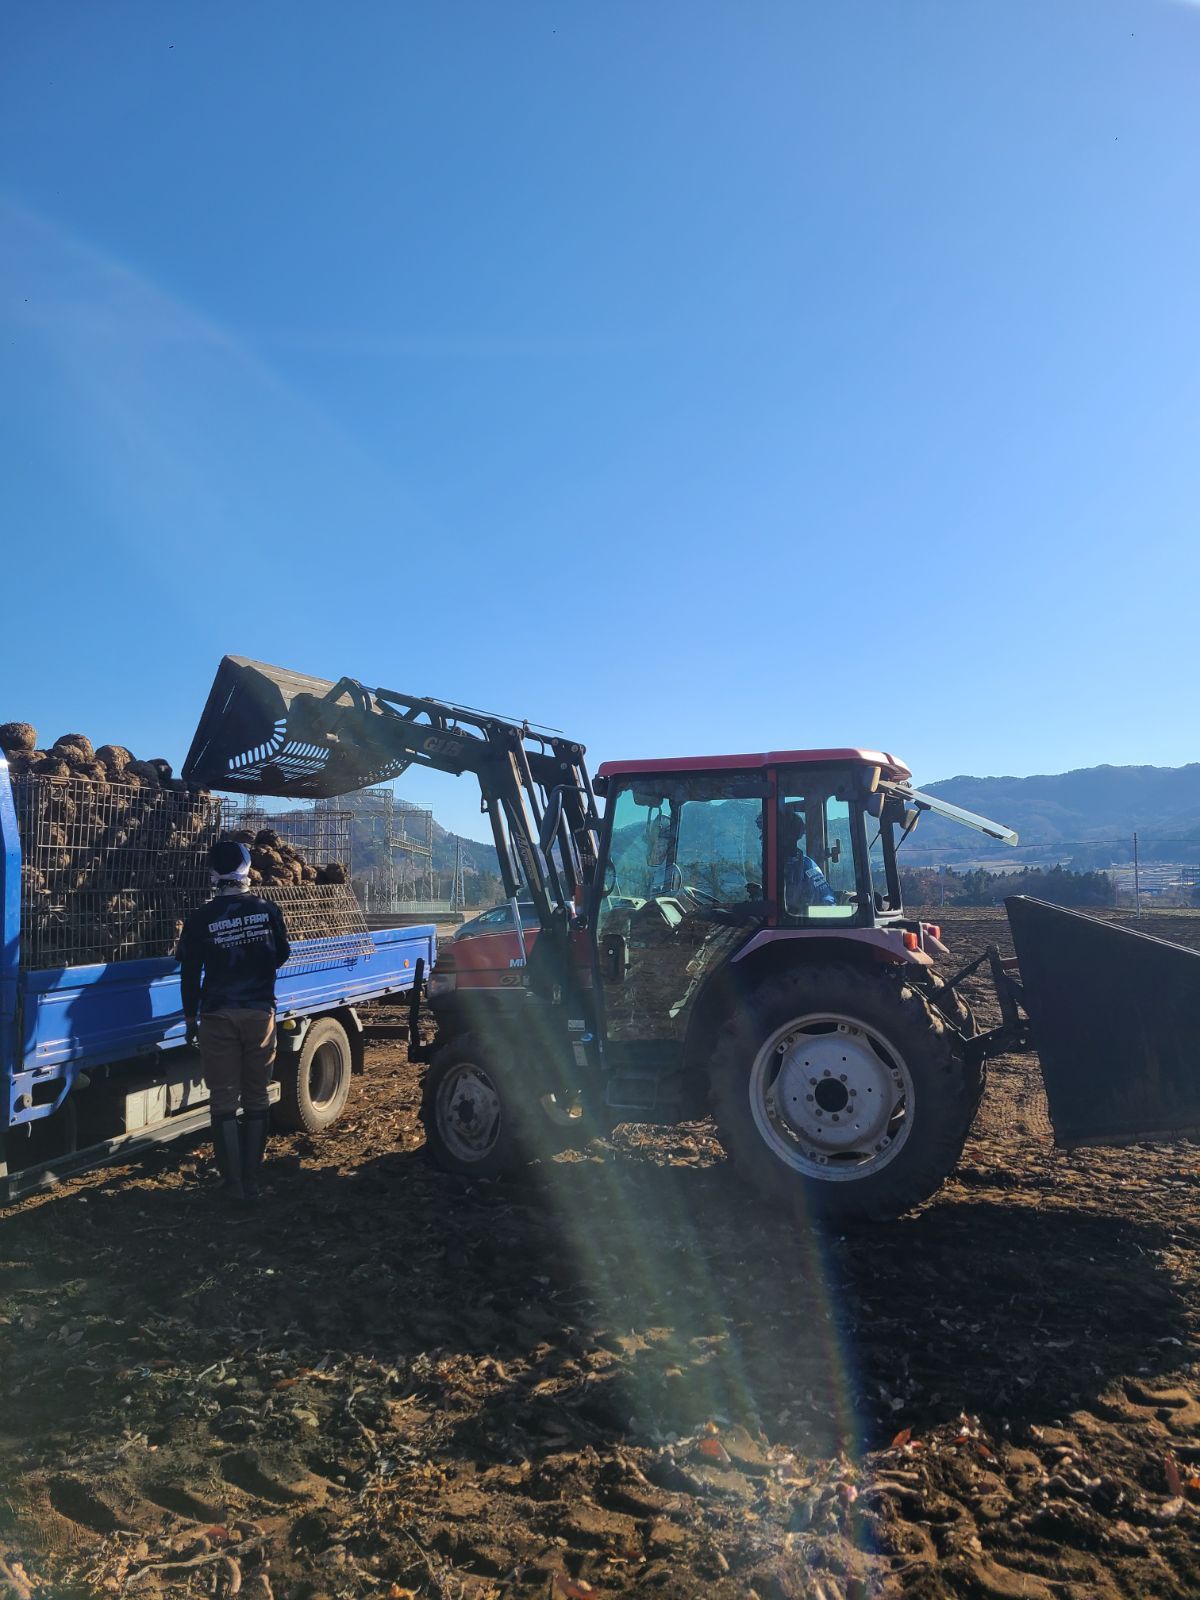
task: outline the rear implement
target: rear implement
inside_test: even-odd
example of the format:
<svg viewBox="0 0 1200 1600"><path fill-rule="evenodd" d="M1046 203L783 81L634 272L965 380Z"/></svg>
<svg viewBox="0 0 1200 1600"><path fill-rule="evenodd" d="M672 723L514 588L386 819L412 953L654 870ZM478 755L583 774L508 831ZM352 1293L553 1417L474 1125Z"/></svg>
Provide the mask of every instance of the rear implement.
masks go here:
<svg viewBox="0 0 1200 1600"><path fill-rule="evenodd" d="M1165 1140L1200 1133L1200 953L1165 940L1026 897L1011 897L1005 902L1019 966L1020 1000L1029 1017L1032 1040L1040 1060L1056 1143L1064 1147L1129 1143L1138 1140Z"/></svg>

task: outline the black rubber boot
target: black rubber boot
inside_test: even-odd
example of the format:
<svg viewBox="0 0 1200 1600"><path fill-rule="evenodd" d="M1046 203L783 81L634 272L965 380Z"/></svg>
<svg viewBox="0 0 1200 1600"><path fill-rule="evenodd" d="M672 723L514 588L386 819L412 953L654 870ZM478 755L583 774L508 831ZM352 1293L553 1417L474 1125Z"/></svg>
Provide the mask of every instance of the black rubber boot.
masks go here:
<svg viewBox="0 0 1200 1600"><path fill-rule="evenodd" d="M244 1197L242 1177L242 1156L236 1112L212 1115L212 1128L215 1162L222 1181L222 1194L225 1199L241 1202Z"/></svg>
<svg viewBox="0 0 1200 1600"><path fill-rule="evenodd" d="M244 1113L241 1125L241 1146L240 1153L242 1190L247 1201L254 1201L258 1199L261 1168L269 1131L269 1110L253 1110Z"/></svg>

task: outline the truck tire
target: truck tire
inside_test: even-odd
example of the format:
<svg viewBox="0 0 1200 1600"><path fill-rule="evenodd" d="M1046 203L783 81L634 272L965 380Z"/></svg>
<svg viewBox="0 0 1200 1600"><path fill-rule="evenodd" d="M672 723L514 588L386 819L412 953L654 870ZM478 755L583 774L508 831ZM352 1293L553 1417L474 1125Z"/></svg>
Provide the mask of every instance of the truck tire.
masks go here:
<svg viewBox="0 0 1200 1600"><path fill-rule="evenodd" d="M319 1133L330 1127L343 1110L349 1093L352 1073L352 1052L349 1038L341 1022L330 1016L315 1020L307 1030L299 1053L286 1061L279 1070L280 1098L274 1109L274 1120L277 1126L292 1131Z"/></svg>
<svg viewBox="0 0 1200 1600"><path fill-rule="evenodd" d="M763 981L721 1031L710 1064L710 1096L720 1138L737 1172L767 1199L795 1207L799 1215L843 1222L896 1218L933 1194L956 1165L977 1105L975 1075L965 1066L959 1043L918 990L895 975L831 965L810 967Z"/></svg>
<svg viewBox="0 0 1200 1600"><path fill-rule="evenodd" d="M443 1170L463 1176L492 1177L511 1172L533 1160L545 1159L567 1148L580 1138L581 1119L558 1107L550 1096L538 1099L530 1072L523 1071L503 1044L475 1031L458 1035L437 1050L424 1079L420 1115L430 1156Z"/></svg>

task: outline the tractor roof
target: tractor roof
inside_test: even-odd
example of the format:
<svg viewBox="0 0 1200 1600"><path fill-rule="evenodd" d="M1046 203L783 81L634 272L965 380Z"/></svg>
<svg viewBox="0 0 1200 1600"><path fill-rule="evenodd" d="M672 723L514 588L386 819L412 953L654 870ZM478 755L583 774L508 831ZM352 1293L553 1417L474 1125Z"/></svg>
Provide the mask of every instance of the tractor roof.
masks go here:
<svg viewBox="0 0 1200 1600"><path fill-rule="evenodd" d="M911 772L899 759L883 752L854 748L780 751L744 754L603 762L598 769L597 776L604 779L629 775L646 776L670 773L692 773L710 771L744 770L774 766L850 764L881 768L884 780L903 783L911 778Z"/></svg>

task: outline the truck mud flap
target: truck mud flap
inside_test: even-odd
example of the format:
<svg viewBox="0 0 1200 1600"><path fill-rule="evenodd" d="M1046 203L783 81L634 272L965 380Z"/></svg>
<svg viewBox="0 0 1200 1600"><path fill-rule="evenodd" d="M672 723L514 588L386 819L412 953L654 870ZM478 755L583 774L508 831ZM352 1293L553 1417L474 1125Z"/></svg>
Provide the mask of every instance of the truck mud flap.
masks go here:
<svg viewBox="0 0 1200 1600"><path fill-rule="evenodd" d="M1026 897L1012 897L1005 902L1019 964L1021 999L1031 1021L1032 1042L1039 1056L1056 1143L1062 1146L1115 1145L1200 1133L1200 953L1165 940Z"/></svg>

